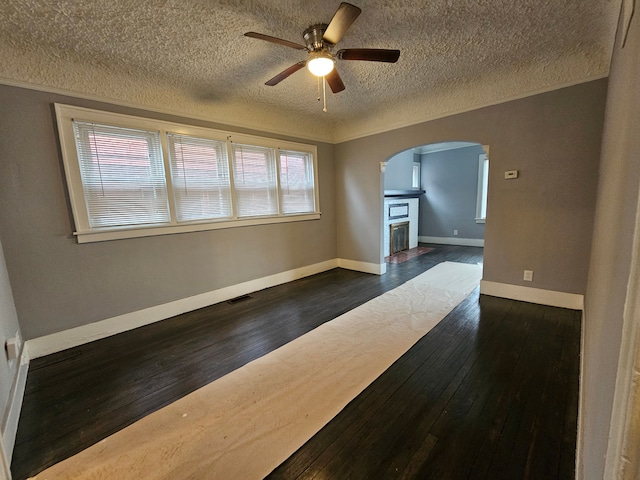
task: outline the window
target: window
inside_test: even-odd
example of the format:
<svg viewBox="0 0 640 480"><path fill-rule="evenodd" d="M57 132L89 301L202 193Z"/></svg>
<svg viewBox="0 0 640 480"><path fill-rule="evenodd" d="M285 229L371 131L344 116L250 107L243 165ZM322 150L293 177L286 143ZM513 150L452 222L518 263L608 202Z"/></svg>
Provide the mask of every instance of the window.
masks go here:
<svg viewBox="0 0 640 480"><path fill-rule="evenodd" d="M315 146L219 131L210 129L61 105L56 106L63 158L79 243L125 238L319 218Z"/></svg>
<svg viewBox="0 0 640 480"><path fill-rule="evenodd" d="M295 214L315 210L314 177L313 158L309 153L281 150L279 153L280 175L282 203L283 214Z"/></svg>
<svg viewBox="0 0 640 480"><path fill-rule="evenodd" d="M488 183L489 161L488 156L484 154L479 155L478 180L478 190L477 199L476 220L477 223L485 223L486 217L487 205Z"/></svg>
<svg viewBox="0 0 640 480"><path fill-rule="evenodd" d="M421 164L418 162L414 162L412 166L412 188L417 189L421 188L420 187L420 172Z"/></svg>
<svg viewBox="0 0 640 480"><path fill-rule="evenodd" d="M90 228L162 224L169 221L169 214L164 169L158 133L83 122L73 122L79 167Z"/></svg>
<svg viewBox="0 0 640 480"><path fill-rule="evenodd" d="M226 143L219 141L174 134L168 134L167 139L171 170L171 176L176 210L177 222L184 222L228 218L232 218L232 210L230 180Z"/></svg>
<svg viewBox="0 0 640 480"><path fill-rule="evenodd" d="M273 149L248 145L232 144L234 171L234 180L236 192L238 217L272 216L278 214L277 184L276 163Z"/></svg>

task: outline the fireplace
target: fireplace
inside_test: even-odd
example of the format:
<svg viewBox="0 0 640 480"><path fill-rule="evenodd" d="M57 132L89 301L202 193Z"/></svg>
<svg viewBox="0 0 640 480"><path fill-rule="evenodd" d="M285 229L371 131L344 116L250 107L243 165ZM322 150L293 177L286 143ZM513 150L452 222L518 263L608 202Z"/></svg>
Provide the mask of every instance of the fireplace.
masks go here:
<svg viewBox="0 0 640 480"><path fill-rule="evenodd" d="M384 218L384 223L382 227L383 232L383 252L385 258L395 253L412 249L418 247L418 230L419 198L389 198L385 197L383 214ZM393 231L399 227L405 231Z"/></svg>
<svg viewBox="0 0 640 480"><path fill-rule="evenodd" d="M409 249L409 221L395 223L389 225L390 251L390 255Z"/></svg>

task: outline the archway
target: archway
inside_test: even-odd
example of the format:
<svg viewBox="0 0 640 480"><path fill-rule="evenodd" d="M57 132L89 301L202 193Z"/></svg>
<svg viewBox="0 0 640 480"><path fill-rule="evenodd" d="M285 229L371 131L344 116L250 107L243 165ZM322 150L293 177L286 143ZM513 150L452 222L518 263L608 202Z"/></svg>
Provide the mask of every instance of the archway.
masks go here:
<svg viewBox="0 0 640 480"><path fill-rule="evenodd" d="M450 141L424 145L408 149L391 156L384 164L383 172L384 196L383 203L382 242L385 261L392 260L398 249L409 250L410 257L416 253L414 249L421 249L420 243L471 246L484 246L484 225L486 220L488 180L488 147L475 142L461 141ZM406 234L409 241L399 242L395 234L398 230L403 241Z"/></svg>

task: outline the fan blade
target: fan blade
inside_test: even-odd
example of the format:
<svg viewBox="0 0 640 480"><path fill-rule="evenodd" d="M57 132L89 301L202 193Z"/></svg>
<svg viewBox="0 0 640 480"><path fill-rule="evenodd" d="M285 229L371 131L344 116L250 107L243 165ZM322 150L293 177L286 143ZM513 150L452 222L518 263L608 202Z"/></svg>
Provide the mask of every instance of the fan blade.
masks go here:
<svg viewBox="0 0 640 480"><path fill-rule="evenodd" d="M326 80L334 94L338 93L344 90L345 86L336 68L334 68L329 74L325 76Z"/></svg>
<svg viewBox="0 0 640 480"><path fill-rule="evenodd" d="M323 40L333 45L337 44L351 25L361 13L361 9L358 7L348 3L342 2L330 22L323 35Z"/></svg>
<svg viewBox="0 0 640 480"><path fill-rule="evenodd" d="M354 60L371 61L395 63L399 58L400 54L400 50L378 49L343 49L336 52L336 57L343 60Z"/></svg>
<svg viewBox="0 0 640 480"><path fill-rule="evenodd" d="M294 73L301 69L306 65L306 61L302 61L293 65L272 78L265 83L265 85L274 86Z"/></svg>
<svg viewBox="0 0 640 480"><path fill-rule="evenodd" d="M306 46L297 43L275 37L267 35L254 32L248 32L243 35L249 37L259 39L300 50L306 50Z"/></svg>

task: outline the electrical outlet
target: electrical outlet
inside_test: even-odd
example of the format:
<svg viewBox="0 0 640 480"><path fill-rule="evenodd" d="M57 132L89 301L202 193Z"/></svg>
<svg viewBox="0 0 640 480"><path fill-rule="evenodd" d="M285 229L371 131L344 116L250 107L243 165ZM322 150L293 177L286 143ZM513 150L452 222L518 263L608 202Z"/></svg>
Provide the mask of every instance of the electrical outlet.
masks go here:
<svg viewBox="0 0 640 480"><path fill-rule="evenodd" d="M524 270L524 281L533 281L533 271L531 270Z"/></svg>
<svg viewBox="0 0 640 480"><path fill-rule="evenodd" d="M456 229L453 230L453 235L456 236L458 235L458 230Z"/></svg>

